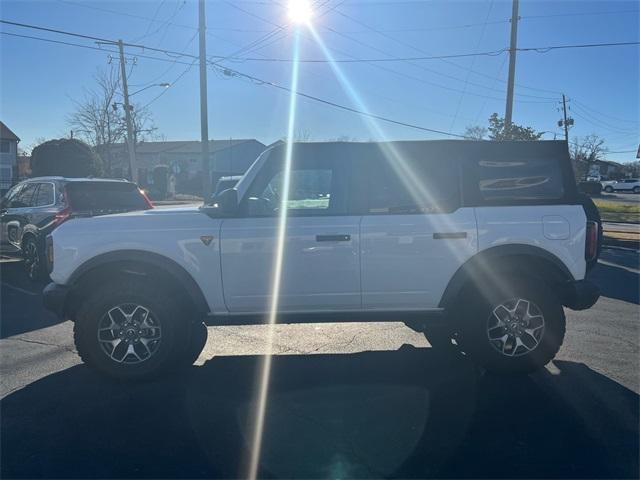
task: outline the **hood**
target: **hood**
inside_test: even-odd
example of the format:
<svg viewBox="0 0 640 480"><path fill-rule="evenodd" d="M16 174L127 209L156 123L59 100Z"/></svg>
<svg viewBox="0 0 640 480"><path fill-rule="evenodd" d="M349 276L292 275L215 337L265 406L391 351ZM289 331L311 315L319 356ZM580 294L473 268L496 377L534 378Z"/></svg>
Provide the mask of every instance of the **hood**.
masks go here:
<svg viewBox="0 0 640 480"><path fill-rule="evenodd" d="M196 206L191 207L159 208L154 209L88 217L79 216L70 218L57 228L53 233L58 235L72 233L78 234L99 235L106 233L119 232L123 235L129 236L141 231L155 231L185 229L196 229L211 228L215 222Z"/></svg>

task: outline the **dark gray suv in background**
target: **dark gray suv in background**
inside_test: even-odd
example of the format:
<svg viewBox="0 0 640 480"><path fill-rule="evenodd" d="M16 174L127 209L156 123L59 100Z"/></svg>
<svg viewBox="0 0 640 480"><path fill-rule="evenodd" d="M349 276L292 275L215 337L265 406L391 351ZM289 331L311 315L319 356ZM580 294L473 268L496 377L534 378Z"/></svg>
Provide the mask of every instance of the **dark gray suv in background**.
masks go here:
<svg viewBox="0 0 640 480"><path fill-rule="evenodd" d="M0 205L0 254L23 257L26 271L30 279L35 280L45 275L44 246L46 235L66 220L75 216L89 216L154 208L148 199L136 184L123 180L84 178L40 177L27 180L16 185L7 192Z"/></svg>

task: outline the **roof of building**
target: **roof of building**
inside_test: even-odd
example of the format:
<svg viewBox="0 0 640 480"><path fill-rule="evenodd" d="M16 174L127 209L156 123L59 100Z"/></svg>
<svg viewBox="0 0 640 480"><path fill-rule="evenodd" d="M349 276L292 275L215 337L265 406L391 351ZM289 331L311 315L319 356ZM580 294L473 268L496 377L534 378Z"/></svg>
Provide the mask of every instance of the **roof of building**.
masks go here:
<svg viewBox="0 0 640 480"><path fill-rule="evenodd" d="M191 153L196 154L201 152L201 141L151 141L149 142L141 142L136 145L136 153L141 154L152 154L169 152L176 153ZM217 152L246 143L255 143L265 149L265 145L254 139L231 139L227 140L209 140L209 149L211 153ZM125 149L125 143L117 143L112 146L116 149Z"/></svg>
<svg viewBox="0 0 640 480"><path fill-rule="evenodd" d="M20 138L14 133L1 121L0 122L0 138L4 140L9 140L20 141Z"/></svg>
<svg viewBox="0 0 640 480"><path fill-rule="evenodd" d="M620 163L612 161L599 159L594 161L596 162L594 163L600 163L609 165L617 167L620 167L624 166Z"/></svg>

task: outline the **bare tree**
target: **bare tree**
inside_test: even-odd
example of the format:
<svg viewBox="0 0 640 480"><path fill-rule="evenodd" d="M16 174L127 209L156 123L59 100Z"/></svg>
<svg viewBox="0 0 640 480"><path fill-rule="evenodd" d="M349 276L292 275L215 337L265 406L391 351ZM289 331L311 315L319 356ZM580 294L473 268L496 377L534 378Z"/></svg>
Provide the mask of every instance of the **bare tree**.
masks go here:
<svg viewBox="0 0 640 480"><path fill-rule="evenodd" d="M601 138L596 134L591 134L581 138L577 137L570 143L570 154L573 165L575 175L577 179L583 179L588 173L590 168L590 164L598 160L603 160L608 149L604 146L605 140Z"/></svg>
<svg viewBox="0 0 640 480"><path fill-rule="evenodd" d="M114 155L112 146L117 143L124 143L126 139L126 124L123 109L119 75L117 67L112 66L107 69L99 68L94 76L96 84L93 89L87 89L82 100L74 101L75 110L68 118L69 125L77 136L93 146L103 158L107 172L111 173L113 165ZM151 113L147 108L134 105L132 112L132 121L134 129L134 139L136 143L153 137L156 128L153 124Z"/></svg>
<svg viewBox="0 0 640 480"><path fill-rule="evenodd" d="M469 140L482 140L486 137L488 132L487 128L480 126L467 126L464 135L465 138Z"/></svg>

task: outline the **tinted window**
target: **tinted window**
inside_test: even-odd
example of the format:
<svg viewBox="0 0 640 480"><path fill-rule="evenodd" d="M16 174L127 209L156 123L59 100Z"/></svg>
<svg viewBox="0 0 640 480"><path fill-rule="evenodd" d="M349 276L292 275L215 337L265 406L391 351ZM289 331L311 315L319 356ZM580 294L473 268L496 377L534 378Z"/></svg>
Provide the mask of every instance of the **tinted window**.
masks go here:
<svg viewBox="0 0 640 480"><path fill-rule="evenodd" d="M479 171L479 189L484 200L548 200L559 199L564 196L564 191L561 168L559 161L540 159L520 159L509 161L502 161L482 160L478 161Z"/></svg>
<svg viewBox="0 0 640 480"><path fill-rule="evenodd" d="M49 183L41 183L36 195L35 202L34 201L35 206L43 206L50 205L54 203L54 191L53 184Z"/></svg>
<svg viewBox="0 0 640 480"><path fill-rule="evenodd" d="M5 209L6 208L10 207L13 201L16 197L24 185L23 184L19 184L10 189L2 200L2 205Z"/></svg>
<svg viewBox="0 0 640 480"><path fill-rule="evenodd" d="M338 167L334 160L318 161L307 159L298 159L293 162L290 174L289 196L287 204L287 210L290 215L332 215L345 213L344 188L346 180L343 173L343 169ZM248 198L247 212L251 216L273 216L279 214L283 192L284 173L281 168L281 162L274 162L264 170L264 174L259 176L252 186Z"/></svg>
<svg viewBox="0 0 640 480"><path fill-rule="evenodd" d="M20 191L15 197L11 203L11 208L22 208L29 207L33 205L33 197L35 192L38 185L37 183L27 183Z"/></svg>
<svg viewBox="0 0 640 480"><path fill-rule="evenodd" d="M413 159L405 157L401 159L384 159L376 161L364 162L369 173L367 210L369 214L403 214L449 212L455 210L459 205L459 178L457 164L444 158L438 159Z"/></svg>
<svg viewBox="0 0 640 480"><path fill-rule="evenodd" d="M66 191L69 204L74 211L99 212L141 210L149 208L146 201L135 184L114 182L89 182L83 183L77 182L73 182L66 185Z"/></svg>

